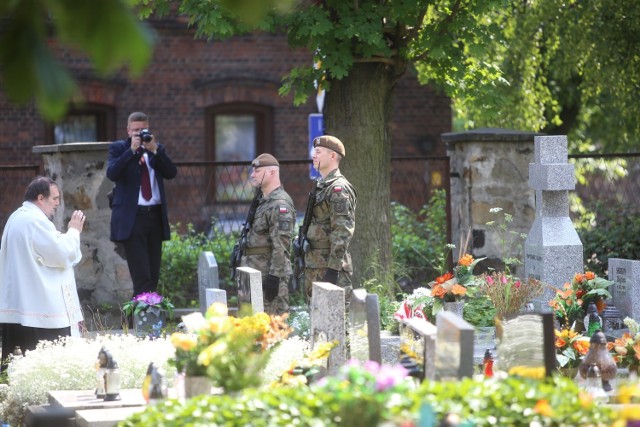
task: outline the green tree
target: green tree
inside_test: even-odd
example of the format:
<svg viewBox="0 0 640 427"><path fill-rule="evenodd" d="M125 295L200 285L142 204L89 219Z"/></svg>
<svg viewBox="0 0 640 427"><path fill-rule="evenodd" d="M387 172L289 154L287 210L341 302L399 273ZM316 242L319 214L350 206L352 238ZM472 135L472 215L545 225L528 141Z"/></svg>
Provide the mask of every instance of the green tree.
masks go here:
<svg viewBox="0 0 640 427"><path fill-rule="evenodd" d="M492 18L502 29L502 39L498 39L489 46L484 60L499 65L503 78L495 83L490 97L482 98L460 97L455 99L455 107L466 127L494 126L539 131L551 134L568 134L575 150L585 151L596 146L610 151L636 148L640 130L640 122L636 119L640 114L640 54L637 47L640 43L640 3L633 0L537 0L533 1L514 1L495 11Z"/></svg>
<svg viewBox="0 0 640 427"><path fill-rule="evenodd" d="M87 54L96 70L104 76L126 65L134 75L142 72L151 59L153 42L153 33L137 19L129 0L101 0L97 1L75 0L11 0L0 2L0 70L2 89L14 103L24 103L34 100L44 118L52 120L61 118L65 113L71 100L79 100L81 95L69 71L56 61L50 41L54 40L61 45L76 49Z"/></svg>
<svg viewBox="0 0 640 427"><path fill-rule="evenodd" d="M281 90L282 94L293 94L295 103L300 104L316 91L314 84L318 82L327 91L323 111L326 132L340 137L346 144L348 153L341 167L360 195L358 202L356 236L351 247L356 269L356 283L363 282L358 274L366 270L365 262L375 253L375 264L389 270L392 262L390 227L390 166L391 140L388 126L391 116L391 102L396 81L414 64L419 64L423 79L437 84L453 97L462 91L478 97L499 74L495 68L474 58L482 56L484 48L498 29L487 17L501 0L356 0L352 1L336 0L298 1L289 8L269 9L265 15L253 15L249 20L237 10L227 7L235 2L219 0L180 0L177 13L186 15L200 37L222 38L257 30L287 33L290 46L306 48L313 57L308 66L295 68L286 76ZM146 18L153 12L160 14L170 11L171 0L144 0L141 15Z"/></svg>

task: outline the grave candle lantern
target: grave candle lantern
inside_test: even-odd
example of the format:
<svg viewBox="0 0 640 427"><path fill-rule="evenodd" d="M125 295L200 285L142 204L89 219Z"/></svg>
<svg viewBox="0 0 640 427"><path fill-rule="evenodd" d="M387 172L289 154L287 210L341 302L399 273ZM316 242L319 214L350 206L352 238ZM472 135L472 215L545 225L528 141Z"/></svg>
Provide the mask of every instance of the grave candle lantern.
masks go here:
<svg viewBox="0 0 640 427"><path fill-rule="evenodd" d="M606 337L602 331L598 331L591 336L589 352L583 360L579 367L579 372L582 378L586 379L590 365L594 364L598 366L602 380L602 387L607 393L611 391L612 387L609 382L614 378L617 372L617 366L607 348Z"/></svg>

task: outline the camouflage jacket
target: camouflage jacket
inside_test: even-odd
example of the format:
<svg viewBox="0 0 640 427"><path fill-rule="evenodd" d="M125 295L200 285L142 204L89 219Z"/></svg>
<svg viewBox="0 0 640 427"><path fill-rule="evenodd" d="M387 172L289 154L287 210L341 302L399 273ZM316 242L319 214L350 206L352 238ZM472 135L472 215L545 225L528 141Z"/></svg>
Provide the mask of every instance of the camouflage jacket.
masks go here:
<svg viewBox="0 0 640 427"><path fill-rule="evenodd" d="M356 191L337 168L319 181L317 186L312 218L307 234L307 238L310 248L305 254L305 265L310 268L327 268L352 272L351 259L347 249L355 229L355 213L357 198Z"/></svg>
<svg viewBox="0 0 640 427"><path fill-rule="evenodd" d="M291 245L296 215L292 200L282 187L278 187L267 196L262 198L256 210L255 218L247 235L247 244L241 265L250 267L261 271L263 275L270 274L283 279L292 273L290 258Z"/></svg>

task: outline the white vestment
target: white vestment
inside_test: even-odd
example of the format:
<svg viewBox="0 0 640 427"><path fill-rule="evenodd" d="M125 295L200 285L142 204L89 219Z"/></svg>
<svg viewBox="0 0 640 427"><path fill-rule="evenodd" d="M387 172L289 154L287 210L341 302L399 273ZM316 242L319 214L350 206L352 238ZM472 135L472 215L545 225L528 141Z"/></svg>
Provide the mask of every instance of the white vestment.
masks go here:
<svg viewBox="0 0 640 427"><path fill-rule="evenodd" d="M0 323L12 323L30 327L54 329L71 327L72 335L78 334L78 322L83 320L77 292L73 267L81 260L80 232L72 227L65 233L59 232L41 209L33 203L26 201L9 218L3 231L0 249Z"/></svg>

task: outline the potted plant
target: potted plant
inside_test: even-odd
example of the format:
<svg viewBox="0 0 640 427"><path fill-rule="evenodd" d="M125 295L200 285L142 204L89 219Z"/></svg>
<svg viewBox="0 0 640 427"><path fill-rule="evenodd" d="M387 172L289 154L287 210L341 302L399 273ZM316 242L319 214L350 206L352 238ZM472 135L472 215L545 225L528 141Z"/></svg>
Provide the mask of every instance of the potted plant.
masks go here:
<svg viewBox="0 0 640 427"><path fill-rule="evenodd" d="M578 369L584 357L588 353L590 344L589 338L579 333L569 329L556 330L555 331L556 340L555 341L556 357L558 368L562 374L570 378L574 378L577 374Z"/></svg>
<svg viewBox="0 0 640 427"><path fill-rule="evenodd" d="M145 292L134 297L123 305L122 309L125 315L133 318L134 329L136 330L136 334L148 334L155 330L155 336L157 336L160 329L165 326L167 315L170 319L173 314L174 306L168 299L155 292Z"/></svg>
<svg viewBox="0 0 640 427"><path fill-rule="evenodd" d="M619 367L628 369L630 373L633 372L637 374L640 366L640 328L637 322L633 319L626 317L623 322L630 332L625 332L622 337L616 339L612 342L608 342L607 346L614 360Z"/></svg>
<svg viewBox="0 0 640 427"><path fill-rule="evenodd" d="M541 281L531 278L525 281L506 272L495 272L480 276L479 285L479 293L490 299L496 311L496 317L503 319L519 313L523 308L537 296L541 295L545 288Z"/></svg>

